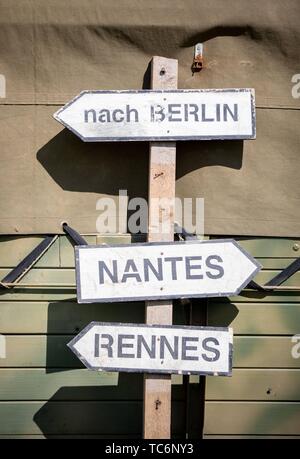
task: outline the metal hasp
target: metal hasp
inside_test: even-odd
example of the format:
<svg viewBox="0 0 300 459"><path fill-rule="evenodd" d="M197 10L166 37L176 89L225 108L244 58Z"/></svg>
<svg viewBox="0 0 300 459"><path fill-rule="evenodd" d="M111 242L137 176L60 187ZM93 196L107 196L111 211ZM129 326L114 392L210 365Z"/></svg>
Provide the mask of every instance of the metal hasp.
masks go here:
<svg viewBox="0 0 300 459"><path fill-rule="evenodd" d="M203 45L202 43L198 43L195 45L194 52L194 57L193 61L192 68L193 73L201 71L203 67Z"/></svg>

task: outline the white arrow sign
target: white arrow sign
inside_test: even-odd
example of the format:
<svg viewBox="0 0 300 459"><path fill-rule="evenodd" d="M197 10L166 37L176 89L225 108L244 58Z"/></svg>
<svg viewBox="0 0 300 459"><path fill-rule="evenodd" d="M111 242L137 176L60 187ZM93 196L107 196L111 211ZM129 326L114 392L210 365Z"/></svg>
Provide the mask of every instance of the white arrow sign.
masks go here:
<svg viewBox="0 0 300 459"><path fill-rule="evenodd" d="M103 323L92 322L68 344L71 349L85 365L90 369L102 371L117 371L138 372L216 375L230 376L232 369L232 330L228 328L198 327L170 326Z"/></svg>
<svg viewBox="0 0 300 459"><path fill-rule="evenodd" d="M106 246L75 246L77 295L79 303L165 299L190 297L202 297L231 296L239 293L242 288L247 285L259 270L261 265L246 252L233 240L221 240L216 239L209 241L167 242Z"/></svg>
<svg viewBox="0 0 300 459"><path fill-rule="evenodd" d="M84 91L55 113L54 118L76 134L84 141L118 141L191 140L230 139L255 139L255 106L253 89L203 89L201 90L175 90L111 91Z"/></svg>

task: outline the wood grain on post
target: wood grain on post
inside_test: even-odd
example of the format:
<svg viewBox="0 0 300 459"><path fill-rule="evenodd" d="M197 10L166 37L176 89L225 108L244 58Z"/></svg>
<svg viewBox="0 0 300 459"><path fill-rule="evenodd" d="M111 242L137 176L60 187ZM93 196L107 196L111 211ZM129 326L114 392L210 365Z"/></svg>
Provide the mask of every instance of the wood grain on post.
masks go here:
<svg viewBox="0 0 300 459"><path fill-rule="evenodd" d="M176 142L150 142L149 178L149 219L148 242L174 241L174 217L176 150ZM144 438L151 439L166 439L171 437L171 375L155 375L149 374L144 376ZM178 71L178 64L177 60L154 56L152 61L151 84L151 89L177 89ZM146 305L146 324L172 325L172 318L173 306L172 301L148 301ZM159 209L157 208L159 200L162 200Z"/></svg>

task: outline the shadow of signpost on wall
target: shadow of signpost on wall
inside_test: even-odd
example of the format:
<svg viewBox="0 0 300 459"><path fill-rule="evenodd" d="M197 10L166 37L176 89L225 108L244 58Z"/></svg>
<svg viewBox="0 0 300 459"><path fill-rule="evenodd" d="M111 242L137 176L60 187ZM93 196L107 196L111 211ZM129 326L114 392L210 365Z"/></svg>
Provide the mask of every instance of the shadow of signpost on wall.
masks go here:
<svg viewBox="0 0 300 459"><path fill-rule="evenodd" d="M94 193L109 195L118 195L119 190L128 190L128 197L142 197L147 198L148 184L148 158L149 142L121 142L99 143L83 142L67 129L64 129L54 137L37 152L37 159L52 178L63 190L70 191ZM216 165L239 170L242 166L243 152L243 141L235 140L233 141L205 141L177 142L177 159L176 163L177 179L191 172L204 167Z"/></svg>
<svg viewBox="0 0 300 459"><path fill-rule="evenodd" d="M57 435L71 435L75 436L94 435L98 435L105 438L106 435L117 436L126 433L129 437L141 436L142 416L142 384L137 385L135 381L131 381L132 375L119 374L118 378L118 382L116 386L93 386L71 387L62 387L38 410L34 416L34 421L45 437L49 437ZM126 395L126 389L130 385L136 389L136 395L134 399L128 400L128 395ZM123 399L119 396L121 394L125 395Z"/></svg>
<svg viewBox="0 0 300 459"><path fill-rule="evenodd" d="M143 373L101 373L93 372L99 379L99 385L95 385L89 376L90 371L86 370L86 385L75 385L83 377L67 376L70 371L78 371L85 368L78 359L67 346L68 342L91 321L142 323L144 319L144 304L139 302L130 303L94 304L81 305L71 299L63 301L51 302L48 309L47 352L46 373L53 374L54 380L60 381L59 373L64 372L61 380L68 381L70 385L60 387L46 403L40 407L34 416L34 421L43 435L47 438L58 436L88 436L92 435L105 438L109 434L112 438L123 437L142 437L142 430ZM184 426L185 414L183 388L182 384L175 384L172 388L172 395L173 405L172 416L173 434L177 437L182 437L184 433ZM185 323L185 318L183 308L180 302L175 302L174 315L174 324Z"/></svg>
<svg viewBox="0 0 300 459"><path fill-rule="evenodd" d="M55 136L37 152L37 159L52 178L63 190L70 191L95 193L111 195L117 195L120 189L128 189L128 196L139 196L146 197L148 170L148 144L144 142L135 143L131 142L116 143L112 142L99 143L95 142L83 142L71 132L64 128L60 133Z"/></svg>
<svg viewBox="0 0 300 459"><path fill-rule="evenodd" d="M48 309L47 332L46 369L47 373L51 373L67 371L76 368L84 368L84 366L67 345L73 338L77 334L92 321L104 322L129 323L142 323L144 320L144 307L143 303L116 303L106 304L102 303L78 304L74 297L69 300L59 301L53 301L49 303Z"/></svg>
<svg viewBox="0 0 300 459"><path fill-rule="evenodd" d="M216 299L210 299L208 303L208 325L215 327L230 327L238 315L239 311L238 307L234 304L227 298L222 298L221 302Z"/></svg>
<svg viewBox="0 0 300 459"><path fill-rule="evenodd" d="M138 438L142 436L142 420L143 408L142 404L143 378L136 379L134 374L119 373L117 385L113 386L101 386L61 387L36 413L33 418L38 428L46 438L65 435L80 436L88 436L92 435L104 438L110 437L114 438L127 437ZM184 439L184 402L176 397L172 397L177 399L172 402L172 435Z"/></svg>
<svg viewBox="0 0 300 459"><path fill-rule="evenodd" d="M86 370L85 377L80 371L86 368L68 347L67 343L86 326L92 321L111 322L136 322L143 321L143 305L138 303L129 305L125 303L101 304L92 304L80 305L72 297L70 300L51 302L48 307L48 320L46 362L46 372L51 379L53 387L61 381L69 386L60 387L53 395L37 412L34 416L34 421L43 435L47 438L58 436L86 436L95 435L101 437L108 435L117 436L122 434L122 428L126 426L125 430L129 437L141 436L142 412L143 375L131 373L99 373ZM95 385L96 377L99 382Z"/></svg>
<svg viewBox="0 0 300 459"><path fill-rule="evenodd" d="M242 140L221 141L217 140L213 141L177 142L176 178L178 179L196 170L211 166L219 166L238 170L242 168L243 156L243 150L244 144Z"/></svg>

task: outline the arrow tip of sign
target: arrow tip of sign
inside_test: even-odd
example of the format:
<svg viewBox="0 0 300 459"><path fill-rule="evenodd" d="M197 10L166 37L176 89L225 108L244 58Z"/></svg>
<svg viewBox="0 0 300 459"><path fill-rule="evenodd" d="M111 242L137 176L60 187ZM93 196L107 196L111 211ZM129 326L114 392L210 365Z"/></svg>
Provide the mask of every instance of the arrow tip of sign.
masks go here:
<svg viewBox="0 0 300 459"><path fill-rule="evenodd" d="M64 105L58 110L53 114L54 119L63 124L65 124L64 123L60 115L62 112L84 95L93 91L85 90L83 90L72 99Z"/></svg>
<svg viewBox="0 0 300 459"><path fill-rule="evenodd" d="M262 267L261 263L259 262L250 254L234 239L228 239L228 241L229 241L241 252L259 269L259 271Z"/></svg>
<svg viewBox="0 0 300 459"><path fill-rule="evenodd" d="M76 338L75 336L72 340L67 343L67 347L69 347L73 352L74 347L72 346L74 345L76 341L75 338Z"/></svg>
<svg viewBox="0 0 300 459"><path fill-rule="evenodd" d="M59 116L59 114L62 109L61 107L60 109L56 111L53 115L53 118L58 121L60 121Z"/></svg>

